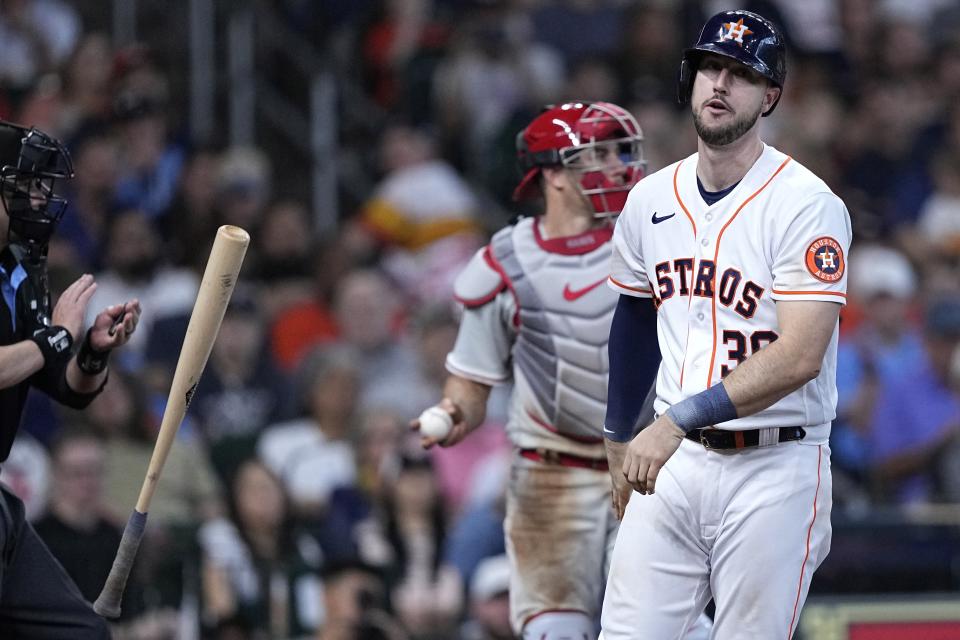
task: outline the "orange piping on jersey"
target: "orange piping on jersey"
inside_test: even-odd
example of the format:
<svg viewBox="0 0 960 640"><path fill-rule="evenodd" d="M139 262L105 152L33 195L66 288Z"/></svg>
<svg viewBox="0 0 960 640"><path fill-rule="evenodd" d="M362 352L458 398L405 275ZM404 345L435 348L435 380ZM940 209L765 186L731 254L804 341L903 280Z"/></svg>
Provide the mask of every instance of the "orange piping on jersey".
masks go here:
<svg viewBox="0 0 960 640"><path fill-rule="evenodd" d="M682 201L679 192L677 182L677 177L680 167L683 163L683 159L678 164L673 177L673 184L675 196L681 208L686 215L692 226L694 234L694 241L696 241L697 231L695 223L691 214ZM688 343L689 345L689 311L693 297L692 292L688 299L688 322L684 353L684 357L681 366L680 383L681 391L683 386L683 381L685 369L685 362Z"/></svg>
<svg viewBox="0 0 960 640"><path fill-rule="evenodd" d="M842 292L822 291L788 291L773 289L772 292L781 295L825 295L836 296L846 298L847 294Z"/></svg>
<svg viewBox="0 0 960 640"><path fill-rule="evenodd" d="M683 163L682 159L678 164L673 177L673 184L675 196L682 210L683 210L691 224L694 232L694 236L696 239L697 231L696 226L692 216L682 201L679 192L677 184L677 177L679 170Z"/></svg>
<svg viewBox="0 0 960 640"><path fill-rule="evenodd" d="M690 323L689 319L690 317L690 310L694 296L692 287L688 299L687 327L684 352L684 357L682 361L680 379L680 387L682 392L683 383L685 368L685 361L689 343ZM696 266L695 261L693 266Z"/></svg>
<svg viewBox="0 0 960 640"><path fill-rule="evenodd" d="M707 376L707 389L711 386L717 347L717 341L716 294L717 290L716 283L716 274L719 270L718 259L720 243L724 232L746 205L764 190L792 159L789 155L764 184L756 191L752 194L738 207L734 213L721 229L716 240L715 252L713 261L715 266L713 278L712 282L714 294L711 301L711 307L713 338L710 361Z"/></svg>
<svg viewBox="0 0 960 640"><path fill-rule="evenodd" d="M611 276L608 276L609 281L615 285L621 288L640 293L652 294L651 290L634 287L626 285L620 282Z"/></svg>
<svg viewBox="0 0 960 640"><path fill-rule="evenodd" d="M821 471L822 445L818 445L817 484L813 504L813 516L807 532L805 557L801 565L800 576L793 612L789 627L787 636L788 640L793 637L794 624L796 621L803 582L804 570L810 555L810 543L812 532L817 516L817 502L821 481Z"/></svg>

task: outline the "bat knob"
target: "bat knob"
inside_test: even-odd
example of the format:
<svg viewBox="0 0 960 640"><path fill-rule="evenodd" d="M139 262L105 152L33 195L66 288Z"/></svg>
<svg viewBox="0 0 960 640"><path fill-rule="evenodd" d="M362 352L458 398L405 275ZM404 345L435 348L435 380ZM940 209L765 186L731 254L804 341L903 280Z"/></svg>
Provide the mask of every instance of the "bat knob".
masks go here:
<svg viewBox="0 0 960 640"><path fill-rule="evenodd" d="M105 618L115 619L119 617L121 612L120 606L112 603L103 602L104 598L100 597L94 602L93 607L94 611L99 615Z"/></svg>

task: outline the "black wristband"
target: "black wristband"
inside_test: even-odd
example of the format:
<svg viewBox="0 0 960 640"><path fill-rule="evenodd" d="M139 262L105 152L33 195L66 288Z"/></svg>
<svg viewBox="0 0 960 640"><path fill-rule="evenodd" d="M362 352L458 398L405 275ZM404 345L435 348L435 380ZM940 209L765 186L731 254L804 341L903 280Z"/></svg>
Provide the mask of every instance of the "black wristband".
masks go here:
<svg viewBox="0 0 960 640"><path fill-rule="evenodd" d="M80 370L84 373L90 375L96 375L104 371L107 366L110 353L109 349L105 351L99 351L93 348L90 340L91 330L88 330L84 340L77 354L77 363Z"/></svg>
<svg viewBox="0 0 960 640"><path fill-rule="evenodd" d="M72 354L73 338L67 329L58 325L44 327L34 332L30 339L38 345L44 358L45 366L68 362Z"/></svg>

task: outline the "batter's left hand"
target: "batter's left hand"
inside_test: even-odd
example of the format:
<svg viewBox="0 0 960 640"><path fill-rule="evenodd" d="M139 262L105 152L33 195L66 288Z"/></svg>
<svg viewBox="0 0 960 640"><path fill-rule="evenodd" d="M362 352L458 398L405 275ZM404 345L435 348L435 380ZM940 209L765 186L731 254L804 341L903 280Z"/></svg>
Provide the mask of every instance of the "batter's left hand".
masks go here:
<svg viewBox="0 0 960 640"><path fill-rule="evenodd" d="M126 303L109 306L97 316L91 328L90 335L91 347L98 351L107 351L122 345L126 343L135 330L141 313L139 300L135 299Z"/></svg>
<svg viewBox="0 0 960 640"><path fill-rule="evenodd" d="M662 415L650 425L641 431L629 444L622 467L622 471L628 483L638 492L643 495L654 493L656 480L660 471L666 462L680 446L685 433L666 415Z"/></svg>
<svg viewBox="0 0 960 640"><path fill-rule="evenodd" d="M618 520L622 520L628 503L634 488L628 483L620 470L625 459L628 443L617 442L604 438L608 466L612 483L612 506Z"/></svg>

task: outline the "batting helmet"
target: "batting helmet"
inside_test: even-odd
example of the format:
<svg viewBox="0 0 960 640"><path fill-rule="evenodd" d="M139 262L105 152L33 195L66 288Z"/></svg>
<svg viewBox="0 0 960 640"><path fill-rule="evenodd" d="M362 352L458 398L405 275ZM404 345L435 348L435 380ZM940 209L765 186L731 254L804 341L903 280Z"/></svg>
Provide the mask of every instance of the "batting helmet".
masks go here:
<svg viewBox="0 0 960 640"><path fill-rule="evenodd" d="M67 201L57 193L57 180L73 178L73 167L69 152L60 142L35 128L27 128L0 120L0 195L10 220L9 230L25 243L45 247L65 210Z"/></svg>
<svg viewBox="0 0 960 640"><path fill-rule="evenodd" d="M687 103L691 95L694 77L701 58L707 52L735 59L768 79L778 87L783 88L786 74L786 50L783 36L778 28L766 18L744 9L719 12L706 22L695 46L684 51L678 78L678 100L682 106ZM766 116L774 111L780 96L762 116Z"/></svg>
<svg viewBox="0 0 960 640"><path fill-rule="evenodd" d="M512 195L516 201L525 200L537 195L537 179L543 167L560 166L577 172L580 176L580 188L598 216L618 215L622 209L629 191L644 175L646 165L642 146L643 134L635 118L623 108L608 102L573 102L547 108L516 136L517 161L524 176ZM604 151L614 151L626 170L622 178L611 178L610 164Z"/></svg>

